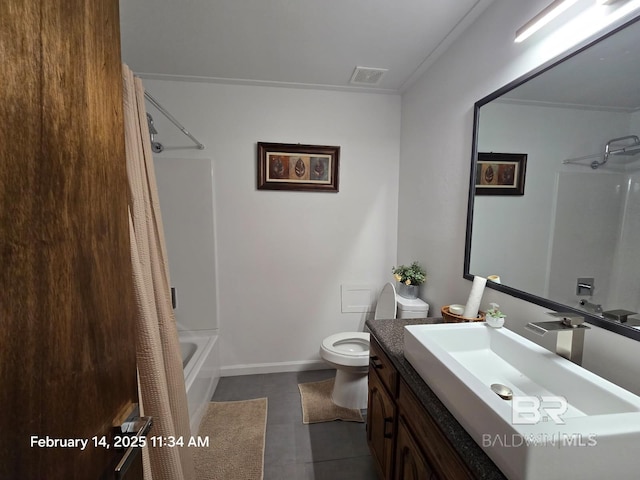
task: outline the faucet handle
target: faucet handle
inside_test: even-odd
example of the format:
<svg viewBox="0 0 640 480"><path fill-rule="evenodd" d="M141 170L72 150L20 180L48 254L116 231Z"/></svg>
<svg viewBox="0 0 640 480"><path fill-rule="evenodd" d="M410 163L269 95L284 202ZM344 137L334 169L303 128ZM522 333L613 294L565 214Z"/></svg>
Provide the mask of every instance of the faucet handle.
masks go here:
<svg viewBox="0 0 640 480"><path fill-rule="evenodd" d="M554 317L559 318L562 324L569 327L576 327L581 326L584 322L585 318L584 317L572 312L547 312L547 314Z"/></svg>

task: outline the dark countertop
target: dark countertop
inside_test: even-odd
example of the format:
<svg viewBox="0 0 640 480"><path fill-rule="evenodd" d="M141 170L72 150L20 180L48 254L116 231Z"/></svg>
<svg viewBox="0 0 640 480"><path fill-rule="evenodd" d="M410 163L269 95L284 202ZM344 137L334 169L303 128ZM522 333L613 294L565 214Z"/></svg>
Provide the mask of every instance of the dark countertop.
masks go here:
<svg viewBox="0 0 640 480"><path fill-rule="evenodd" d="M498 468L464 429L404 357L403 349L404 337L404 326L435 323L442 323L442 318L425 318L421 319L369 320L365 323L372 334L384 350L402 378L413 391L418 399L433 418L459 455L461 459L478 479L485 480L502 480L507 479Z"/></svg>

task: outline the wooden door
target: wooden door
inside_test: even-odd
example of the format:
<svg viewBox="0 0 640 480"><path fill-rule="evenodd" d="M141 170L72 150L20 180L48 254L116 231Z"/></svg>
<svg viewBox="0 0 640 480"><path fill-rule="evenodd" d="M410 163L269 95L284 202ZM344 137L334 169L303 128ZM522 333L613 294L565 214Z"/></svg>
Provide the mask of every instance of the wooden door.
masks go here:
<svg viewBox="0 0 640 480"><path fill-rule="evenodd" d="M0 15L0 479L87 479L108 478L114 462L123 454L99 445L95 439L111 439L112 424L120 421L137 401L135 361L135 308L130 263L124 143L118 0L1 0ZM82 443L62 448L71 440Z"/></svg>
<svg viewBox="0 0 640 480"><path fill-rule="evenodd" d="M436 476L432 471L428 462L425 458L404 424L404 421L400 417L398 424L396 450L395 473L394 480L437 480Z"/></svg>
<svg viewBox="0 0 640 480"><path fill-rule="evenodd" d="M370 367L368 382L367 438L368 444L378 472L383 479L392 479L393 448L395 440L395 415L396 409L395 404L390 398L376 373Z"/></svg>

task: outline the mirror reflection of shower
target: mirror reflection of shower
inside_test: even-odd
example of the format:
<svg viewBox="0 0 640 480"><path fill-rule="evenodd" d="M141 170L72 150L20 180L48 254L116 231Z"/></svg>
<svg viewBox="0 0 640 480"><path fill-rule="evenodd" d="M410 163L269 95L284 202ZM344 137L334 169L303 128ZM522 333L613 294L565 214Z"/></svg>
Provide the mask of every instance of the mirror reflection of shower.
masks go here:
<svg viewBox="0 0 640 480"><path fill-rule="evenodd" d="M594 170L607 163L611 156L634 156L640 153L640 138L636 135L628 135L612 139L607 142L604 148L604 152L600 154L588 155L565 160L564 159L563 164L570 164L577 163L581 160L596 158L603 158L599 161L595 159L590 165ZM633 160L624 160L625 164Z"/></svg>
<svg viewBox="0 0 640 480"><path fill-rule="evenodd" d="M584 300L580 300L579 304L580 304L582 308L588 312L593 313L597 315L602 315L603 309L601 304L595 304L583 299Z"/></svg>

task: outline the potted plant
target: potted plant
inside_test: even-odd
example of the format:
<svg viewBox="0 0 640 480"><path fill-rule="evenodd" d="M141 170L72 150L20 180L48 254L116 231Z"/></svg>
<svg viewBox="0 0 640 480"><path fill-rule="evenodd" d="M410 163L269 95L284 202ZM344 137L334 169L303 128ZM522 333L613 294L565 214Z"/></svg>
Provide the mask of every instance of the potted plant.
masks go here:
<svg viewBox="0 0 640 480"><path fill-rule="evenodd" d="M398 294L406 298L417 298L419 289L418 287L426 281L426 271L419 265L417 261L414 261L410 266L402 265L392 268L392 272L398 283L397 290Z"/></svg>
<svg viewBox="0 0 640 480"><path fill-rule="evenodd" d="M503 326L505 321L506 315L502 313L499 309L499 305L495 303L490 303L490 309L486 313L486 321L488 325L495 328L499 328Z"/></svg>

